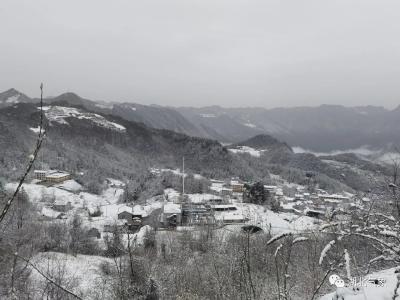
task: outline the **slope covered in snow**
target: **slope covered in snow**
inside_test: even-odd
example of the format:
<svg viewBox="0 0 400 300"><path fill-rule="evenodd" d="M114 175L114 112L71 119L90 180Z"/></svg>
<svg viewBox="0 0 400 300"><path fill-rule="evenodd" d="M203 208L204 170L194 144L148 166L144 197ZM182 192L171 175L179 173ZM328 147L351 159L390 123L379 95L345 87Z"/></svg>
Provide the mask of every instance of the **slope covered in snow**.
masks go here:
<svg viewBox="0 0 400 300"><path fill-rule="evenodd" d="M101 115L95 113L85 112L79 109L71 107L55 106L44 106L43 109L47 118L51 122L56 122L56 123L69 125L68 121L65 119L73 117L79 119L84 119L92 121L95 125L109 129L123 132L127 130L125 127L119 124L109 121Z"/></svg>

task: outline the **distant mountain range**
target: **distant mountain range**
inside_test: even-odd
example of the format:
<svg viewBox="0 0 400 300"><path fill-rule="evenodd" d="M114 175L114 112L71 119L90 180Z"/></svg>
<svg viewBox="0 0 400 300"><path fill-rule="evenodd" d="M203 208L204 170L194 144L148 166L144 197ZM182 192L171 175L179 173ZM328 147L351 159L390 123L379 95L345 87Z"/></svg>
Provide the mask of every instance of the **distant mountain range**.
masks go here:
<svg viewBox="0 0 400 300"><path fill-rule="evenodd" d="M235 176L248 180L268 180L270 173L277 174L290 181L303 182L305 173L312 172L318 175L319 182L328 189L345 189L364 190L369 186L368 177L376 178L387 172L386 168L354 155L345 155L318 157L309 153L295 153L287 143L264 133L252 137L253 132L247 132L251 137L240 142L224 146L214 139L192 136L199 127L195 122L178 111L170 108L123 103L119 104L101 103L84 99L72 93L68 93L46 100L45 113L46 137L37 168L42 161L50 167L75 172L85 170L95 178L99 174L116 178L128 178L142 174L151 167L160 167L175 168L180 167L183 155L186 159L187 169L204 175L209 178L228 178ZM23 165L34 144L38 129L39 113L37 99L31 99L15 90L10 90L0 95L4 107L0 108L0 148L3 149L0 159L0 177L17 176L16 170L23 170ZM238 118L225 117L240 128ZM200 118L210 119L218 118L202 112ZM191 135L163 128L151 127L171 127L177 131L190 131ZM211 131L203 130L201 134L208 135ZM219 133L223 133L221 125Z"/></svg>
<svg viewBox="0 0 400 300"><path fill-rule="evenodd" d="M129 121L140 122L152 128L165 129L193 136L214 139L224 143L237 143L260 134L269 134L294 146L320 152L351 149L362 147L381 148L400 143L400 133L398 126L400 119L400 107L393 110L388 110L381 107L370 106L360 107L348 107L333 105L322 105L318 107L303 107L270 109L260 108L224 108L217 106L199 108L185 107L166 107L154 105L144 105L133 103L118 103L94 101L82 98L73 93L66 93L59 96L45 99L47 103L63 104L83 107L91 111L118 116ZM9 90L0 94L0 108L8 106L21 102L34 102L39 100L30 98L14 89Z"/></svg>

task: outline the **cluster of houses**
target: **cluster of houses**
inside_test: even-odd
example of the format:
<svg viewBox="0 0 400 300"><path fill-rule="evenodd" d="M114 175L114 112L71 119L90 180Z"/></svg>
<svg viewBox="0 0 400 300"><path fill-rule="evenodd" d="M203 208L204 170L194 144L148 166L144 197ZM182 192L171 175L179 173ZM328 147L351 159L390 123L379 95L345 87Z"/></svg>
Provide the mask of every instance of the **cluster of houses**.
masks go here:
<svg viewBox="0 0 400 300"><path fill-rule="evenodd" d="M243 194L245 190L245 183L234 177L231 181L211 180L210 193L203 199L192 200L187 194L175 192L174 196L164 195L164 203L155 215L149 216L147 212L139 206L124 206L119 209L117 220L112 223L104 225L104 231L112 232L116 226L131 231L136 231L142 226L157 221L157 226L167 228L205 224L217 226L227 224L245 224L249 219L235 203L243 202ZM282 211L317 218L326 218L327 212L351 210L354 205L352 195L330 194L318 189L310 193L304 186L279 184L281 185L264 185L264 193L280 202ZM72 178L70 173L56 170L34 170L35 178L45 183L60 183ZM56 200L51 208L62 216L72 208L71 203L65 200Z"/></svg>

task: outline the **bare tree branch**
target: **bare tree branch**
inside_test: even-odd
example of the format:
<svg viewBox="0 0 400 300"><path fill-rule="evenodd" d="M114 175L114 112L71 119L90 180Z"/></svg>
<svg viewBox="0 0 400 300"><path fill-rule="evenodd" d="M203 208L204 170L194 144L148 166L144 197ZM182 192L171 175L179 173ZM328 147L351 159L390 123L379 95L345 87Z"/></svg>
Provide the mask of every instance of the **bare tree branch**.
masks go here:
<svg viewBox="0 0 400 300"><path fill-rule="evenodd" d="M0 223L3 221L11 206L22 186L26 178L34 164L35 161L37 157L43 141L44 132L43 129L43 83L41 83L40 88L41 92L40 103L40 116L39 131L35 149L33 153L29 157L30 160L27 166L26 170L19 181L19 183L15 191L11 197L6 203L0 215Z"/></svg>

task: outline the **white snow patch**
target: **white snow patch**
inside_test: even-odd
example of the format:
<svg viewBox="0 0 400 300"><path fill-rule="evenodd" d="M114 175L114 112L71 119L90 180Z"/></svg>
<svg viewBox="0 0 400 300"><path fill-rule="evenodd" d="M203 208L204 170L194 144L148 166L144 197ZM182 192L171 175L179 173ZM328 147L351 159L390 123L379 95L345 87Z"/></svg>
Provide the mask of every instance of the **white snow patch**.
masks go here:
<svg viewBox="0 0 400 300"><path fill-rule="evenodd" d="M39 134L40 130L40 126L39 126L35 128L30 127L32 128L28 128L36 134ZM42 133L44 133L45 132L43 128L42 129Z"/></svg>
<svg viewBox="0 0 400 300"><path fill-rule="evenodd" d="M206 118L214 118L217 116L214 114L200 114L201 117Z"/></svg>
<svg viewBox="0 0 400 300"><path fill-rule="evenodd" d="M249 123L245 123L244 125L251 128L256 128L257 126L255 124Z"/></svg>
<svg viewBox="0 0 400 300"><path fill-rule="evenodd" d="M238 153L240 154L247 153L254 157L260 157L261 153L265 152L267 150L257 150L253 148L246 146L240 146L236 148L229 148L228 150L232 152L237 154Z"/></svg>
<svg viewBox="0 0 400 300"><path fill-rule="evenodd" d="M20 94L16 94L16 95L11 96L6 99L5 102L8 103L19 103Z"/></svg>

